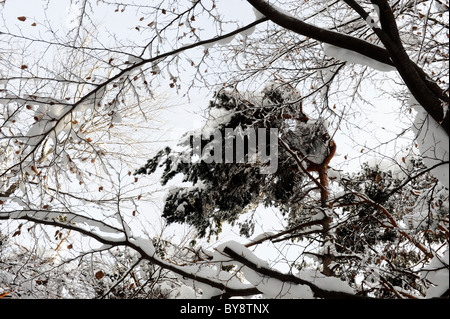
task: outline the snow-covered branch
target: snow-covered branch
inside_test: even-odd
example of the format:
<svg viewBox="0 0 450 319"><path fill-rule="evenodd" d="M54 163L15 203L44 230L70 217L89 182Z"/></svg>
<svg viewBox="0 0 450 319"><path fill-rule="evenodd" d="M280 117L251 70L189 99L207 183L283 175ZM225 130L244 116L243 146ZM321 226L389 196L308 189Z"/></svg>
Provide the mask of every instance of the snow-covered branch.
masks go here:
<svg viewBox="0 0 450 319"><path fill-rule="evenodd" d="M231 263L236 262L244 266L243 272L246 279L252 283L262 292L273 298L276 296L283 298L308 298L315 297L320 298L343 299L355 299L359 298L349 286L337 278L327 277L319 273L309 272L300 272L300 276L296 276L292 274L285 274L267 267L265 262L258 258L246 247L235 242L226 242L216 249L231 258Z"/></svg>
<svg viewBox="0 0 450 319"><path fill-rule="evenodd" d="M275 23L285 28L307 37L345 49L353 51L368 57L372 59L387 65L393 65L388 53L384 48L372 44L368 42L352 36L318 27L307 23L280 8L273 5L264 0L246 0L265 16Z"/></svg>

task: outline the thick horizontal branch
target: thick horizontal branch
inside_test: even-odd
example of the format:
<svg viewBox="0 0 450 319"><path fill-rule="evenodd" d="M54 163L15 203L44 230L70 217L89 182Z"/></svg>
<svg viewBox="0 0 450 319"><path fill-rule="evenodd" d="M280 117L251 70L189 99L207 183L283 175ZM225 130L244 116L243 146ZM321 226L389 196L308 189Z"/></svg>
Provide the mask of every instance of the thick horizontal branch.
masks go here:
<svg viewBox="0 0 450 319"><path fill-rule="evenodd" d="M43 218L38 216L39 214L35 211L23 211L22 213L18 213L4 212L0 213L0 220L24 220L32 222L43 225L59 227L66 229L75 231L81 234L94 239L104 244L107 244L113 246L117 246L124 245L125 241L108 238L108 236L103 236L99 233L96 233L88 229L79 226L75 223L70 221L66 222L62 222L55 218ZM82 218L84 219L78 218L79 224L83 223L83 219L87 224L97 224L103 228L108 228L108 230L112 230L115 235L122 233L123 231L119 229L106 224L100 221L92 219L85 217ZM52 212L53 215L60 214L56 212Z"/></svg>
<svg viewBox="0 0 450 319"><path fill-rule="evenodd" d="M216 297L223 298L229 298L235 296L241 296L243 297L256 295L261 293L256 287L249 287L235 288L229 287L220 281L198 275L191 270L165 262L159 258L154 254L150 254L142 247L137 243L133 242L132 239L127 238L122 230L115 228L115 235L122 233L124 234L123 239L118 239L110 237L111 234L107 233L103 235L100 233L95 233L72 222L61 222L53 218L41 218L31 212L13 215L4 212L0 214L0 220L6 220L11 219L24 220L43 225L60 227L66 229L75 231L87 237L92 238L103 244L113 247L123 246L128 247L138 252L141 256L141 260L146 260L162 268L173 272L184 278L190 279L207 285L213 288L219 289L222 293ZM104 227L107 225L100 221L87 218L91 223L95 222L100 224Z"/></svg>
<svg viewBox="0 0 450 319"><path fill-rule="evenodd" d="M260 274L268 277L277 279L283 282L290 282L294 284L303 285L307 285L314 292L314 297L328 299L367 299L364 297L344 292L326 290L319 287L308 281L302 279L296 276L289 274L280 273L280 272L257 265L238 253L237 253L230 248L226 246L223 251L226 254L234 260L256 272Z"/></svg>
<svg viewBox="0 0 450 319"><path fill-rule="evenodd" d="M252 6L276 24L301 35L312 38L319 41L359 53L365 56L382 63L393 66L393 63L388 52L383 48L352 36L332 31L309 24L270 4L264 0L247 0Z"/></svg>

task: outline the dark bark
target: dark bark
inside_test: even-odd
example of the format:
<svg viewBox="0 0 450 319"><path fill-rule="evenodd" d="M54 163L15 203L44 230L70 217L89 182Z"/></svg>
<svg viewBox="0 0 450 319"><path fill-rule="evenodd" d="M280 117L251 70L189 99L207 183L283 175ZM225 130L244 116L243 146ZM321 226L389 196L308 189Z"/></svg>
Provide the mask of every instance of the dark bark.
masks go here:
<svg viewBox="0 0 450 319"><path fill-rule="evenodd" d="M449 136L449 126L445 125L443 108L442 105L443 101L448 100L448 96L440 88L436 91L436 87L423 70L416 65L409 57L401 41L393 12L386 0L372 0L372 3L377 5L380 9L380 21L382 29L377 29L377 34L384 45L402 78L412 94L415 98L424 108L431 117L442 126Z"/></svg>
<svg viewBox="0 0 450 319"><path fill-rule="evenodd" d="M311 288L315 298L334 299L365 299L365 297L360 296L344 292L326 290L319 287L308 281L302 279L298 277L291 274L286 274L270 269L264 267L260 267L234 251L228 247L224 247L226 248L222 251L229 256L234 260L240 263L254 271L268 277L277 279L283 282L296 284L301 285L306 285Z"/></svg>
<svg viewBox="0 0 450 319"><path fill-rule="evenodd" d="M247 0L250 4L270 20L278 25L294 32L310 38L356 52L382 63L384 63L392 66L394 65L387 51L383 48L375 45L363 40L351 36L321 28L304 22L272 6L264 0Z"/></svg>
<svg viewBox="0 0 450 319"><path fill-rule="evenodd" d="M356 52L372 59L376 61L395 66L411 93L420 104L435 121L440 124L447 134L450 135L449 117L443 113L443 102L449 103L449 97L447 93L428 77L426 73L410 59L402 44L392 10L386 0L372 0L373 3L379 6L380 10L380 21L382 28L373 28L386 48L379 47L363 40L347 35L320 28L304 22L299 19L288 14L266 2L265 0L247 0L251 5L263 14L270 20L280 26L297 33L325 43ZM369 15L353 0L344 1L350 6L365 20Z"/></svg>

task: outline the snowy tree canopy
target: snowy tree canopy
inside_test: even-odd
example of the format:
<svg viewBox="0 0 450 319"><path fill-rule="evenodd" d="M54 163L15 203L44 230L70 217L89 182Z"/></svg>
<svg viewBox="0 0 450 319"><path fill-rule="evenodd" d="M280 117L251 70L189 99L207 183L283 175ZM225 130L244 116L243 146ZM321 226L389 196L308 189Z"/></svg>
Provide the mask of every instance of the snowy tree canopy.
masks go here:
<svg viewBox="0 0 450 319"><path fill-rule="evenodd" d="M0 2L0 286L0 298L218 298L241 297L286 298L448 298L449 182L448 1L373 0L369 1L164 0L156 1L140 0L9 0ZM201 128L191 124L202 119Z"/></svg>

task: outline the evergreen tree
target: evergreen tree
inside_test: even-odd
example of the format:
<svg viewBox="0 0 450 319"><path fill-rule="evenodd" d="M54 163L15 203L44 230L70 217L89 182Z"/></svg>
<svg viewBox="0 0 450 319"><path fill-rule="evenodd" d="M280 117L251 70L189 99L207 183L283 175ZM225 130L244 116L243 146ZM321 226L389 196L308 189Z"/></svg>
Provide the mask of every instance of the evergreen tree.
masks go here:
<svg viewBox="0 0 450 319"><path fill-rule="evenodd" d="M325 127L321 121L312 121L303 113L300 93L287 84L279 82L268 85L259 96L244 96L235 90L222 90L216 93L209 106L211 117L201 132L188 132L179 144L185 148L179 151L168 148L161 151L136 173L141 174L152 174L160 167L164 167L161 180L163 185L179 174L183 174L183 182L189 182L190 186L172 188L166 198L163 216L170 222L187 223L196 227L202 237L220 233L222 222L235 222L249 207L259 205L278 207L285 216L297 216L298 220L307 220L310 216L303 210L304 198L311 190L311 183L300 170L296 158L286 148L278 147L278 140L282 138L304 163L305 167L318 161L322 161L330 139ZM276 141L278 156L277 170L269 174L261 174L261 168L268 165L252 157L248 131L255 132L255 140L259 138L262 127L266 134L266 149L258 149L258 152L270 152L269 129L277 129ZM226 163L227 143L233 143L233 154L239 153L237 139L243 139L243 163ZM203 134L201 145L202 160L190 161L196 152L194 139L199 138ZM241 234L251 236L253 220L248 220L240 226ZM225 130L231 128L236 134L231 135ZM219 152L219 160L212 161L211 157L217 157ZM217 133L215 137L208 134L213 132ZM215 146L213 151L209 150L211 145ZM216 139L223 136L222 140Z"/></svg>

